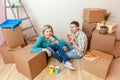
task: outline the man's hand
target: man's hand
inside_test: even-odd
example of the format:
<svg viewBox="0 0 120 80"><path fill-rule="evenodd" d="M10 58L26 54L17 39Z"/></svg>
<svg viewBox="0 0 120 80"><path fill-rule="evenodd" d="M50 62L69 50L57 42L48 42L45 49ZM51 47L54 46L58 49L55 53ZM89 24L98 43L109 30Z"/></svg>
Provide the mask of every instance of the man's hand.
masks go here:
<svg viewBox="0 0 120 80"><path fill-rule="evenodd" d="M72 39L68 41L72 46L74 42L74 41Z"/></svg>

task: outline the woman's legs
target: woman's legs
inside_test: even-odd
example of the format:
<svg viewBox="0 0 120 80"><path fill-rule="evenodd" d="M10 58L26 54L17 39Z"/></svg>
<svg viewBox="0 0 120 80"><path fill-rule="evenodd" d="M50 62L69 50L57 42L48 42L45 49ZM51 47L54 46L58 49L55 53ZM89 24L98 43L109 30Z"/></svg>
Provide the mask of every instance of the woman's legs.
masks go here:
<svg viewBox="0 0 120 80"><path fill-rule="evenodd" d="M63 59L64 62L69 61L69 59L66 54L63 48L57 44L54 44L49 47L51 48L55 51L57 51L59 52L55 54L59 55L59 57Z"/></svg>
<svg viewBox="0 0 120 80"><path fill-rule="evenodd" d="M74 47L67 41L62 39L62 40L65 44L66 47L67 45L68 50L66 52L67 57L70 58L79 59L83 56L82 55L78 55L78 53L76 52L74 52Z"/></svg>
<svg viewBox="0 0 120 80"><path fill-rule="evenodd" d="M57 59L61 62L63 59L64 63L64 66L67 68L75 70L75 69L69 61L69 59L66 54L63 48L57 44L54 44L49 47L48 48L51 52L53 57ZM58 53L55 53L55 51L58 51Z"/></svg>
<svg viewBox="0 0 120 80"><path fill-rule="evenodd" d="M64 52L68 52L72 50L73 49L75 48L67 41L62 39L62 40L65 44L65 46L67 46L68 49Z"/></svg>
<svg viewBox="0 0 120 80"><path fill-rule="evenodd" d="M60 62L62 62L64 60L58 55L59 54L55 52L51 47L47 47L47 49L51 51L51 55Z"/></svg>
<svg viewBox="0 0 120 80"><path fill-rule="evenodd" d="M73 50L66 52L66 55L69 56L67 57L71 59L71 58L75 59L79 59L83 57L83 55L81 53L79 56L77 52L74 52L74 48Z"/></svg>

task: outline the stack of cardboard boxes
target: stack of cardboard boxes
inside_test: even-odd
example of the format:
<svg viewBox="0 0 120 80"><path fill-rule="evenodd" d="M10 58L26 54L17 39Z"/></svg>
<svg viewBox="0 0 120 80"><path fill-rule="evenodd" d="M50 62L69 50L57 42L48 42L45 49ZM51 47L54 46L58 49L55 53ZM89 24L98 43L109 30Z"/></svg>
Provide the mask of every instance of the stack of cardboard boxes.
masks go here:
<svg viewBox="0 0 120 80"><path fill-rule="evenodd" d="M111 54L113 54L112 51L115 44L115 38L117 26L117 23L109 22L107 22L106 27L108 27L108 29L107 34L103 35L105 34L101 34L99 33L100 27L101 26L103 26L103 23L97 23L97 25L96 29L92 34L91 44L90 48L91 50L94 49L98 50Z"/></svg>
<svg viewBox="0 0 120 80"><path fill-rule="evenodd" d="M12 63L16 62L14 61L12 53L17 50L22 48L20 47L23 45L24 45L23 33L22 32L22 27L18 26L16 26L14 31L10 28L2 28L3 33L5 38L6 45L5 45L0 48L0 52L2 55L3 59L6 64L8 63Z"/></svg>
<svg viewBox="0 0 120 80"><path fill-rule="evenodd" d="M96 27L98 22L99 22L103 21L104 17L103 19L105 12L106 14L106 10L105 9L95 8L84 8L83 11L83 24L82 29L86 34L88 38L88 48L89 50L91 41L92 33Z"/></svg>
<svg viewBox="0 0 120 80"><path fill-rule="evenodd" d="M108 31L109 34L104 35L99 33L98 29L100 28L98 27L103 20L104 20L104 16L106 12L106 10L105 9L93 8L85 8L83 11L83 28L82 28L84 32L85 32L88 38L88 50L90 47L91 52L100 54L99 58L93 61L89 61L84 59L84 70L85 70L103 79L105 79L110 66L111 60L112 62L113 56L109 54L106 54L111 52L115 42L115 35L113 30L111 29L115 29L110 27L110 29ZM115 24L111 24L115 26L117 25ZM111 25L110 23L109 25ZM98 30L95 30L96 29Z"/></svg>
<svg viewBox="0 0 120 80"><path fill-rule="evenodd" d="M24 45L23 33L22 32L22 27L18 26L16 26L14 30L14 32L12 29L8 28L2 28L2 30L4 34L6 43L1 47L0 48L0 53L2 56L5 64L11 63L15 63L16 65L17 70L21 73L27 77L32 80L34 78L47 66L46 55L46 53L45 52L39 53L31 53L30 50L31 45L25 46L26 47L22 47L20 46Z"/></svg>

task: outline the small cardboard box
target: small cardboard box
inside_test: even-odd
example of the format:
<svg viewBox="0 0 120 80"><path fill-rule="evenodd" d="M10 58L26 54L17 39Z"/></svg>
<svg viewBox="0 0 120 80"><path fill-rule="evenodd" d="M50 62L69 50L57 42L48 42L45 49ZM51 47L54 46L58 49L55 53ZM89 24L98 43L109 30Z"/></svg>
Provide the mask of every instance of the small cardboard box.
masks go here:
<svg viewBox="0 0 120 80"><path fill-rule="evenodd" d="M92 61L86 60L84 57L84 70L86 70L86 71L95 75L103 79L105 79L107 75L109 68L113 58L113 56L109 54L95 50L92 50L93 53L97 53L100 54L98 59Z"/></svg>
<svg viewBox="0 0 120 80"><path fill-rule="evenodd" d="M37 53L32 53L31 54L30 49L32 45L29 45L19 50L14 53L13 54L16 64L17 70L21 73L27 77L31 80L33 80L43 69L47 66L46 53L45 52Z"/></svg>
<svg viewBox="0 0 120 80"><path fill-rule="evenodd" d="M13 56L13 54L12 53L22 48L19 46L20 47L10 49L9 47L5 46L4 47L0 47L0 52L3 58L4 63L6 64L10 63L14 63L15 62Z"/></svg>
<svg viewBox="0 0 120 80"><path fill-rule="evenodd" d="M93 50L99 50L104 52L111 53L113 49L115 42L115 33L103 35L104 34L100 34L98 30L94 30L94 33L93 31L92 36L90 48L91 50L95 49Z"/></svg>
<svg viewBox="0 0 120 80"><path fill-rule="evenodd" d="M117 29L117 23L109 22L107 22L106 25L107 28L108 26L108 33L112 33L116 31ZM97 23L97 25L96 29L99 30L100 30L100 26L103 26L105 24L101 23Z"/></svg>
<svg viewBox="0 0 120 80"><path fill-rule="evenodd" d="M12 29L8 28L2 28L5 38L6 44L7 42L8 47L13 48L15 48L16 47L24 44L23 34L22 31L22 27L18 27L20 26L16 27L15 26L15 30L13 32Z"/></svg>
<svg viewBox="0 0 120 80"><path fill-rule="evenodd" d="M89 22L100 22L104 20L104 16L106 12L106 10L105 9L95 8L84 8L83 11L83 20Z"/></svg>

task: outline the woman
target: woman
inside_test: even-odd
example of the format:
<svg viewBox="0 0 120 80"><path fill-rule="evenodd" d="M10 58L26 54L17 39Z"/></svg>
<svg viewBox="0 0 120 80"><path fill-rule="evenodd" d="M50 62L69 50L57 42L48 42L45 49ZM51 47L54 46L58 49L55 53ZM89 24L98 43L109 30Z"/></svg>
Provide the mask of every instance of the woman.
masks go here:
<svg viewBox="0 0 120 80"><path fill-rule="evenodd" d="M54 37L53 27L52 29L51 25L45 25L42 30L43 36L39 36L37 40L33 45L30 50L32 52L40 52L45 51L46 52L48 57L52 56L60 62L63 62L65 67L71 69L75 70L75 69L69 61L69 58L67 57L65 52L62 46L64 46L64 42L63 42L60 40L55 36Z"/></svg>

